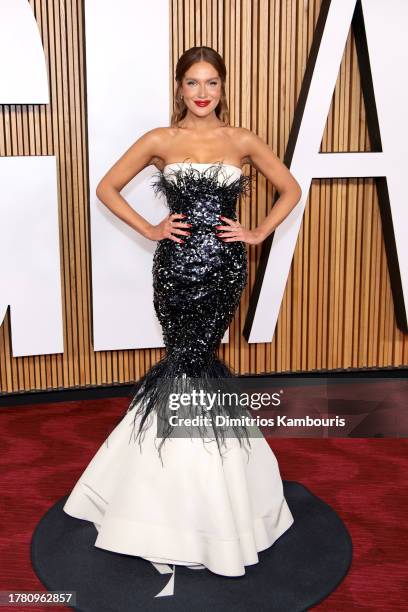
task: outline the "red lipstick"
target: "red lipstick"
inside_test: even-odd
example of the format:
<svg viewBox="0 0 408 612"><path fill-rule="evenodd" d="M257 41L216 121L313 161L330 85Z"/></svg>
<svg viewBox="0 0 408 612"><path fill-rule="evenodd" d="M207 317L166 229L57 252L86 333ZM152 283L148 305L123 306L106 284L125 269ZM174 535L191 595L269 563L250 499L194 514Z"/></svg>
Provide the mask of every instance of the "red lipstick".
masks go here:
<svg viewBox="0 0 408 612"><path fill-rule="evenodd" d="M206 107L209 103L210 105L210 100L194 100L195 104L200 107Z"/></svg>

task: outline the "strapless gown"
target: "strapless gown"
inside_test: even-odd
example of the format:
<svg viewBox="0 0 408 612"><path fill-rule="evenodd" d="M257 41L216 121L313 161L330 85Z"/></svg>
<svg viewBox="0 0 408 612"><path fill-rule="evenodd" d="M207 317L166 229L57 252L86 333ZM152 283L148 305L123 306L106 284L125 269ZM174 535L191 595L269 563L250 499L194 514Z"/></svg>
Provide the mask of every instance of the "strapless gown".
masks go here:
<svg viewBox="0 0 408 612"><path fill-rule="evenodd" d="M182 565L195 569L207 568L217 574L228 576L244 576L246 566L258 563L258 552L270 547L295 521L283 493L283 485L276 457L258 428L255 437L244 424L235 426L228 431L214 427L198 428L193 435L174 436L175 428L169 426L168 393L179 391L188 380L198 382L204 389L212 381L233 379L235 373L215 353L234 314L247 280L247 262L245 244L239 241L226 243L216 236L215 226L223 224L218 215L236 220L236 201L250 186L250 178L237 167L219 162L212 164L181 162L169 165L154 175L152 185L157 195L165 195L169 212L184 213L192 225L183 245L168 239L158 241L153 260L154 309L163 331L166 353L134 386L129 407L94 456L76 483L63 508L72 517L93 522L97 531L94 546L111 551L141 557L152 563L158 570L169 565ZM213 408L217 414L233 416L230 408L217 404Z"/></svg>

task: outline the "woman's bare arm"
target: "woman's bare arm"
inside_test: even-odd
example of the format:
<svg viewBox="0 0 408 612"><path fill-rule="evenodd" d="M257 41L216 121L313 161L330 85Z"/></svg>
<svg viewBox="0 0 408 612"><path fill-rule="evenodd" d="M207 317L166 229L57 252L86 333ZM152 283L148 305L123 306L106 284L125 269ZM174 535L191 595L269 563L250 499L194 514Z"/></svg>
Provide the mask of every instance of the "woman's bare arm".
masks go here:
<svg viewBox="0 0 408 612"><path fill-rule="evenodd" d="M178 214L169 214L157 225L152 225L142 216L133 209L121 195L120 192L139 172L152 163L154 159L158 157L165 137L165 128L156 128L144 134L128 149L108 171L99 182L96 189L96 195L114 214L145 237L152 240L159 240L163 238L168 238L177 242L183 241L172 234L188 235L187 231L180 229L189 226L177 220L185 215Z"/></svg>
<svg viewBox="0 0 408 612"><path fill-rule="evenodd" d="M286 218L299 201L302 194L301 187L285 165L276 155L270 147L258 136L249 130L245 130L245 148L252 163L277 189L279 196L271 211L256 229L257 229L263 240L274 231L279 224Z"/></svg>
<svg viewBox="0 0 408 612"><path fill-rule="evenodd" d="M223 221L227 221L228 227L222 225L226 242L240 240L252 244L258 244L274 231L279 224L286 218L299 201L302 193L300 186L294 177L269 146L258 136L245 128L239 128L239 136L238 141L240 149L243 153L242 157L250 160L253 165L276 187L279 197L269 213L259 226L252 230L241 227L237 230L231 220L221 217Z"/></svg>

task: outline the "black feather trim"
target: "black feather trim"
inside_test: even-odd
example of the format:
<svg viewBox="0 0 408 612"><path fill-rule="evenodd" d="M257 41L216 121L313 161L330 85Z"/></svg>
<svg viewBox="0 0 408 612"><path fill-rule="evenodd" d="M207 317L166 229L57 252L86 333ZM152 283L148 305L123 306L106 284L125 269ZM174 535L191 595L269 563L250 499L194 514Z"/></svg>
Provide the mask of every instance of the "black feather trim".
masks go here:
<svg viewBox="0 0 408 612"><path fill-rule="evenodd" d="M191 198L191 194L198 188L201 197L207 193L212 194L215 187L221 200L234 200L251 192L252 179L252 175L246 175L242 172L236 179L232 179L227 169L230 165L225 165L221 162L214 163L207 167L202 169L193 166L191 162L182 162L184 166L176 166L168 167L164 170L159 170L153 174L151 185L156 196L160 195L164 195L170 200L174 197L180 198L185 193L187 197Z"/></svg>

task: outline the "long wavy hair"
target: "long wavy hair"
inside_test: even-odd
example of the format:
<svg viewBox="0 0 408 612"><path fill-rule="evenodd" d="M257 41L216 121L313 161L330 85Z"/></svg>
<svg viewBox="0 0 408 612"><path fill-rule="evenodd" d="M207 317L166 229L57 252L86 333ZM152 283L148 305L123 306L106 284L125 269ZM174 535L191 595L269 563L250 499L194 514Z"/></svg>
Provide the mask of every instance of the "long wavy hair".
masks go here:
<svg viewBox="0 0 408 612"><path fill-rule="evenodd" d="M177 83L175 95L173 111L171 119L171 127L176 127L179 122L184 118L187 112L187 108L182 97L182 79L189 68L196 62L205 61L211 64L217 71L221 79L221 96L218 104L215 110L217 117L227 125L229 125L230 119L228 105L225 92L226 70L225 62L219 53L212 48L207 46L194 46L184 52L178 60L175 73L175 79Z"/></svg>

